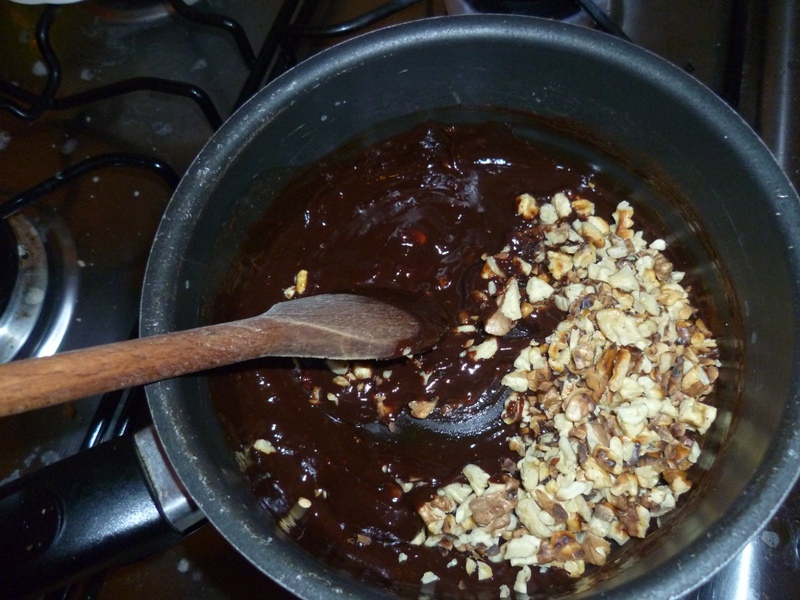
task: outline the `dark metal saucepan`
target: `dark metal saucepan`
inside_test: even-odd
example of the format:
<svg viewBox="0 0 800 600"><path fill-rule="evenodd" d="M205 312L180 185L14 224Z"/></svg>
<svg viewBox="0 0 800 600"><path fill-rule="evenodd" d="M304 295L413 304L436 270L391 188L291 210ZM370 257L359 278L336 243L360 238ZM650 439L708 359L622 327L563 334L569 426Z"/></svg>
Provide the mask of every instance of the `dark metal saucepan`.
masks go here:
<svg viewBox="0 0 800 600"><path fill-rule="evenodd" d="M519 17L482 16L438 18L397 26L348 41L318 55L269 84L230 119L209 142L182 180L159 228L146 276L141 313L142 336L202 325L245 232L291 174L366 131L389 132L429 117L464 118L454 107L480 107L470 114L491 118L532 112L562 124L565 144L613 158L635 201L646 204L696 266L692 273L713 311L724 363L718 395L719 416L707 438L701 463L702 479L680 508L648 539L625 547L609 564L575 584L575 597L669 598L681 595L711 577L764 526L794 484L800 464L800 400L798 396L798 283L800 279L800 206L795 192L763 143L732 110L693 78L642 49L600 33L554 22ZM151 385L147 392L156 430L171 463L193 501L239 552L276 581L302 598L378 597L382 593L335 571L276 534L273 521L255 499L229 448L213 411L206 379L194 376ZM524 121L508 116L525 136Z"/></svg>

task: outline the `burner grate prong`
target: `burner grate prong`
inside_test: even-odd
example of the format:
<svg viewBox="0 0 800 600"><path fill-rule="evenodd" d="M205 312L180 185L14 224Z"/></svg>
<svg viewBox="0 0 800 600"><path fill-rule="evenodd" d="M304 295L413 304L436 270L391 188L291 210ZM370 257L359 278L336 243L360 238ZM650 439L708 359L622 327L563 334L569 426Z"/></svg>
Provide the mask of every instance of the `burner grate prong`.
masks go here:
<svg viewBox="0 0 800 600"><path fill-rule="evenodd" d="M181 178L170 165L156 157L131 153L109 153L90 157L69 167L25 191L0 204L0 218L6 218L12 215L52 192L90 172L106 168L124 166L148 170L160 176L173 191Z"/></svg>

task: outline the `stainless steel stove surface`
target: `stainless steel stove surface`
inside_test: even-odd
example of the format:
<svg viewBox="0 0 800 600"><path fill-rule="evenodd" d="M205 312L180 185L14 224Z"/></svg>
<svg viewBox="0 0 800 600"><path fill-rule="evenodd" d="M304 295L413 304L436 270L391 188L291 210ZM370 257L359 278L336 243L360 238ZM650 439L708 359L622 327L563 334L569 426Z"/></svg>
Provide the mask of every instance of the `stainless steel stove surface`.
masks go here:
<svg viewBox="0 0 800 600"><path fill-rule="evenodd" d="M585 2L446 0L380 2L376 0L311 1L198 0L189 7L178 2L94 0L57 7L26 6L0 0L0 204L50 179L51 190L8 219L0 230L0 360L49 354L134 336L141 281L150 244L174 183L221 121L269 78L342 36L321 35L320 26L349 23L377 8L393 9L366 29L446 13L535 9L545 15L593 27ZM733 105L761 134L796 185L800 182L800 132L798 125L797 39L800 23L796 2L731 0L606 0L593 3L630 39L686 69ZM288 597L233 550L211 526L205 526L171 549L48 595L53 598L223 598ZM115 435L124 435L148 423L140 389L0 420L0 480L4 483ZM800 489L796 489L758 536L718 574L689 598L792 598L800 570ZM50 104L37 103L37 94L57 90ZM295 35L286 37L284 27L293 23ZM208 11L230 18L210 21Z"/></svg>

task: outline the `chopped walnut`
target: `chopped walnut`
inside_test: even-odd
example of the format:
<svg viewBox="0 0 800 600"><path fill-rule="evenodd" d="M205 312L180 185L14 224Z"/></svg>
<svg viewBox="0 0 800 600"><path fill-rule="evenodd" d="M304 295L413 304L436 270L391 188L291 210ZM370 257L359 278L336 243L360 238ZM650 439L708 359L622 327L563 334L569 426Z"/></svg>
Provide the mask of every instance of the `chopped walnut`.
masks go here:
<svg viewBox="0 0 800 600"><path fill-rule="evenodd" d="M472 517L474 521L488 532L493 533L504 530L510 523L510 515L518 502L517 491L520 485L515 479L508 477L504 489L474 497L469 503L469 507L472 512Z"/></svg>
<svg viewBox="0 0 800 600"><path fill-rule="evenodd" d="M308 273L305 269L301 269L295 276L293 285L284 289L284 295L287 299L291 299L296 295L302 295L306 291L308 284Z"/></svg>
<svg viewBox="0 0 800 600"><path fill-rule="evenodd" d="M477 362L498 352L498 339L540 308L553 305L566 315L546 340L534 340L519 355L501 383L511 390L500 416L506 424L518 423L520 434L509 437L509 448L520 457L515 464L504 464L500 473L491 474L476 465L466 465L462 472L465 481L449 484L418 511L426 526L416 543L467 553L467 574L492 578L490 563L504 560L520 570L513 590L524 595L531 576L530 566L563 569L570 577L580 577L588 564L600 566L608 561L613 544L622 545L631 537L644 537L692 486L687 471L698 459L700 448L696 438L712 428L718 411L708 402L720 373L716 341L693 307L682 276L664 254L667 243L660 239L648 244L634 226L632 205L621 201L609 221L596 214L593 202L559 193L543 204L526 194L517 197L517 212L524 226L539 232L539 244L521 244L518 257L508 245L497 255L483 257L486 288L476 295L485 306L497 307L483 321L485 337L465 345L467 356Z"/></svg>
<svg viewBox="0 0 800 600"><path fill-rule="evenodd" d="M563 219L569 216L572 211L572 206L567 195L562 192L558 192L552 198L551 202L557 213L559 218Z"/></svg>
<svg viewBox="0 0 800 600"><path fill-rule="evenodd" d="M587 389L583 388L576 388L564 402L564 413L568 420L575 422L581 421L594 411L596 405Z"/></svg>
<svg viewBox="0 0 800 600"><path fill-rule="evenodd" d="M417 400L409 402L408 406L412 416L418 419L423 419L427 418L437 405L437 401L435 398L431 400Z"/></svg>
<svg viewBox="0 0 800 600"><path fill-rule="evenodd" d="M423 575L420 581L422 585L433 583L441 579L431 571L426 571Z"/></svg>
<svg viewBox="0 0 800 600"><path fill-rule="evenodd" d="M285 532L289 532L305 514L312 504L311 501L303 497L299 497L297 501L287 514L282 517L278 522L278 526Z"/></svg>
<svg viewBox="0 0 800 600"><path fill-rule="evenodd" d="M437 494L432 500L422 505L418 512L430 533L436 535L441 533L447 514L455 508L455 502L448 496L444 494Z"/></svg>
<svg viewBox="0 0 800 600"><path fill-rule="evenodd" d="M539 214L539 207L534 197L528 194L522 194L516 198L517 213L523 218L527 220L532 220Z"/></svg>
<svg viewBox="0 0 800 600"><path fill-rule="evenodd" d="M556 280L562 279L573 267L573 260L569 255L562 252L548 251L547 254L549 268L550 272Z"/></svg>
<svg viewBox="0 0 800 600"><path fill-rule="evenodd" d="M595 205L591 201L581 198L577 198L572 201L572 208L579 216L586 217L594 215Z"/></svg>
<svg viewBox="0 0 800 600"><path fill-rule="evenodd" d="M302 295L306 291L308 280L308 271L302 268L295 277L295 287L296 293Z"/></svg>
<svg viewBox="0 0 800 600"><path fill-rule="evenodd" d="M505 314L499 308L489 316L484 323L484 330L489 334L495 336L502 336L511 331L514 321Z"/></svg>
<svg viewBox="0 0 800 600"><path fill-rule="evenodd" d="M487 340L476 346L471 347L467 353L473 360L477 361L492 357L498 351L498 343L496 337L489 337Z"/></svg>
<svg viewBox="0 0 800 600"><path fill-rule="evenodd" d="M254 449L264 454L272 454L277 452L277 450L272 443L266 440L262 439L257 439L253 445Z"/></svg>
<svg viewBox="0 0 800 600"><path fill-rule="evenodd" d="M611 545L609 541L602 537L596 535L590 531L585 533L582 543L582 547L586 562L594 565L601 566L605 564L611 549Z"/></svg>
<svg viewBox="0 0 800 600"><path fill-rule="evenodd" d="M526 283L526 291L529 301L534 304L539 304L549 299L552 295L555 289L540 277L533 277Z"/></svg>

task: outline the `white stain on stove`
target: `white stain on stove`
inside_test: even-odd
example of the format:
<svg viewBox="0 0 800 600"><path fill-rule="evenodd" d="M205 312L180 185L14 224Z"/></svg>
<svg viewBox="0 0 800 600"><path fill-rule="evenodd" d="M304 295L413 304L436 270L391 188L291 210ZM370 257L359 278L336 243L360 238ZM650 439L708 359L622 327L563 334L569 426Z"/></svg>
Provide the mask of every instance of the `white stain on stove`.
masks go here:
<svg viewBox="0 0 800 600"><path fill-rule="evenodd" d="M100 177L98 176L93 176L92 178L92 182L94 183L98 183L100 181Z"/></svg>
<svg viewBox="0 0 800 600"><path fill-rule="evenodd" d="M42 60L37 60L32 67L32 74L36 76L43 77L48 75L48 70Z"/></svg>
<svg viewBox="0 0 800 600"><path fill-rule="evenodd" d="M133 192L133 196L136 197L137 197L141 194L140 193L138 190L134 190Z"/></svg>
<svg viewBox="0 0 800 600"><path fill-rule="evenodd" d="M764 530L760 535L760 539L769 547L774 549L778 546L780 542L780 538L778 534L772 531Z"/></svg>
<svg viewBox="0 0 800 600"><path fill-rule="evenodd" d="M12 138L10 134L6 131L0 130L0 151L7 148Z"/></svg>
<svg viewBox="0 0 800 600"><path fill-rule="evenodd" d="M45 296L45 292L41 288L33 287L28 290L25 296L25 302L30 305L38 305L42 303Z"/></svg>
<svg viewBox="0 0 800 600"><path fill-rule="evenodd" d="M190 287L190 282L191 281L187 280L185 282L185 289L187 289L187 291Z"/></svg>
<svg viewBox="0 0 800 600"><path fill-rule="evenodd" d="M200 58L191 66L190 71L197 71L205 69L208 67L208 63L206 59Z"/></svg>
<svg viewBox="0 0 800 600"><path fill-rule="evenodd" d="M172 133L173 129L171 124L163 122L156 122L152 124L152 128L155 134L161 136L166 136Z"/></svg>
<svg viewBox="0 0 800 600"><path fill-rule="evenodd" d="M61 460L62 456L58 452L51 450L47 450L43 452L41 446L36 445L32 450L32 452L25 457L22 462L22 467L16 469L10 473L4 479L0 480L0 486L5 484L18 478L23 475L23 468L26 472L32 469L32 467L49 465Z"/></svg>
<svg viewBox="0 0 800 600"><path fill-rule="evenodd" d="M328 117L326 116L328 115L322 115L320 118L320 120L324 122L325 121L326 121Z"/></svg>
<svg viewBox="0 0 800 600"><path fill-rule="evenodd" d="M40 461L43 465L48 465L52 464L61 460L61 455L53 450L49 450L41 454Z"/></svg>
<svg viewBox="0 0 800 600"><path fill-rule="evenodd" d="M177 564L177 569L179 573L186 574L191 571L191 577L193 581L197 582L201 580L203 576L202 570L196 569L192 569L192 566L189 560L185 558L181 558Z"/></svg>
<svg viewBox="0 0 800 600"><path fill-rule="evenodd" d="M69 155L77 149L78 145L78 140L74 138L68 138L62 145L60 149L61 154L65 155Z"/></svg>
<svg viewBox="0 0 800 600"><path fill-rule="evenodd" d="M12 481L20 477L22 473L21 473L20 469L16 469L10 473L7 477L1 480L0 481L0 485L3 485Z"/></svg>
<svg viewBox="0 0 800 600"><path fill-rule="evenodd" d="M79 259L77 262L78 266L81 267L85 267L86 265L85 261Z"/></svg>
<svg viewBox="0 0 800 600"><path fill-rule="evenodd" d="M95 72L88 68L82 68L79 75L81 80L86 81L91 81L95 76Z"/></svg>

